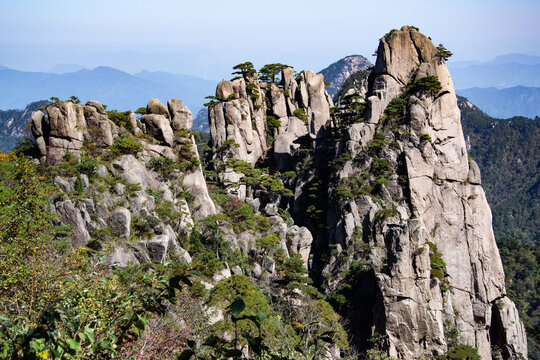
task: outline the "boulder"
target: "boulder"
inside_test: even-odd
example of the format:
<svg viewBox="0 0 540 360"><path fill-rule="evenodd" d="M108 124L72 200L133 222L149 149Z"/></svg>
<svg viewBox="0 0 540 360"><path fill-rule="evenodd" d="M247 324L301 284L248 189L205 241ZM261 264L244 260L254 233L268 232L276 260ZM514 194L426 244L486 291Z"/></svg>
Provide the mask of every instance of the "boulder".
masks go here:
<svg viewBox="0 0 540 360"><path fill-rule="evenodd" d="M476 162L475 161L471 159L469 163L469 171L467 179L469 183L477 185L481 185L481 174L480 169Z"/></svg>
<svg viewBox="0 0 540 360"><path fill-rule="evenodd" d="M111 215L109 220L111 228L111 234L115 236L127 238L130 236L131 214L129 210L123 207L118 207L112 211Z"/></svg>
<svg viewBox="0 0 540 360"><path fill-rule="evenodd" d="M174 145L174 135L169 121L164 115L152 114L146 114L141 117L141 121L146 127L146 132L157 140L171 147Z"/></svg>
<svg viewBox="0 0 540 360"><path fill-rule="evenodd" d="M223 101L227 101L232 94L234 93L233 90L232 86L230 82L226 80L222 80L222 81L218 83L216 90L216 96L219 100Z"/></svg>
<svg viewBox="0 0 540 360"><path fill-rule="evenodd" d="M127 249L123 247L116 247L112 253L105 256L104 261L105 264L110 265L116 264L123 268L129 265L139 265L140 263L133 251L134 250Z"/></svg>
<svg viewBox="0 0 540 360"><path fill-rule="evenodd" d="M153 98L148 102L146 110L147 115L148 114L159 115L163 116L168 119L170 119L170 115L166 106L160 102L158 98Z"/></svg>
<svg viewBox="0 0 540 360"><path fill-rule="evenodd" d="M54 179L54 184L60 187L61 191L67 194L68 193L73 190L73 186L71 185L69 181L66 180L59 176L56 176Z"/></svg>
<svg viewBox="0 0 540 360"><path fill-rule="evenodd" d="M307 268L309 256L311 250L311 246L313 239L311 232L305 227L301 227L294 225L287 230L287 245L289 252L299 253L301 256L305 266Z"/></svg>
<svg viewBox="0 0 540 360"><path fill-rule="evenodd" d="M61 201L55 204L56 209L60 215L60 218L63 224L72 226L72 245L76 247L84 246L90 240L90 236L86 228L86 223L80 211L75 206L71 200L67 200Z"/></svg>
<svg viewBox="0 0 540 360"><path fill-rule="evenodd" d="M171 123L173 130L177 131L182 130L191 130L193 123L193 117L191 111L183 104L182 100L174 99L168 100L168 107L171 117Z"/></svg>
<svg viewBox="0 0 540 360"><path fill-rule="evenodd" d="M270 273L274 273L275 269L275 260L268 256L264 256L262 260L262 267L267 271Z"/></svg>
<svg viewBox="0 0 540 360"><path fill-rule="evenodd" d="M116 176L123 176L129 183L136 184L140 184L142 189L144 190L149 187L156 190L159 188L160 183L156 178L154 173L147 169L145 165L141 164L133 155L123 155L122 157L113 161L110 166L110 171Z"/></svg>
<svg viewBox="0 0 540 360"><path fill-rule="evenodd" d="M44 118L44 114L43 112L38 110L38 111L33 112L31 116L31 129L32 133L36 139L37 138L40 137L44 135L43 130L42 122Z"/></svg>
<svg viewBox="0 0 540 360"><path fill-rule="evenodd" d="M165 235L156 235L153 239L149 241L141 242L142 245L147 249L150 260L155 263L162 263L166 260L169 248L170 242L169 236Z"/></svg>

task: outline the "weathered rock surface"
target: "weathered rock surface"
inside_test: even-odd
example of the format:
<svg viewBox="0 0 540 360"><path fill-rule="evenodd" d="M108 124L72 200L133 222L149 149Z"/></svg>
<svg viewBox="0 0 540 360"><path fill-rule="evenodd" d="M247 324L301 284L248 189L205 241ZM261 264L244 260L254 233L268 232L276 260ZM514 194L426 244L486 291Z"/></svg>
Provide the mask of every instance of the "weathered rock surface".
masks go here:
<svg viewBox="0 0 540 360"><path fill-rule="evenodd" d="M300 148L294 141L308 134L313 140L323 137L325 129L329 126L330 116L330 108L333 104L325 89L323 76L310 71L303 71L295 80L293 69L285 68L282 72L281 82L278 84L259 82L255 74L234 80L232 84L224 79L218 84L216 92L217 101L209 107L209 118L213 159L237 158L253 164L266 155L270 138L276 139L275 156L283 168L290 161L291 151ZM267 124L267 114L280 124L272 130Z"/></svg>
<svg viewBox="0 0 540 360"><path fill-rule="evenodd" d="M56 210L60 215L61 220L64 224L72 226L72 246L83 246L87 243L90 238L90 236L86 227L86 223L80 211L75 207L74 203L70 200L64 200L56 203Z"/></svg>
<svg viewBox="0 0 540 360"><path fill-rule="evenodd" d="M122 207L118 207L112 211L110 219L111 231L112 234L119 237L128 238L130 234L131 216L130 211L126 208Z"/></svg>
<svg viewBox="0 0 540 360"><path fill-rule="evenodd" d="M125 246L120 244L105 257L106 264L118 263L123 267L129 263L162 262L173 252L181 262L189 264L192 260L188 252L180 248L176 241L179 233L189 234L195 219L216 213L215 206L210 198L201 166L194 165L199 158L194 138L188 132L193 122L190 110L179 100L174 99L168 102L169 109L156 99L151 99L140 122L133 113L116 121L125 122L125 128L120 128L109 118L100 102L90 101L85 105L63 102L51 105L47 109L48 116L39 111L32 114L32 132L38 144L42 161L55 164L64 161L67 150L79 158L83 150L111 158L109 147L120 137L130 137L128 144L138 142L142 147L142 151L116 156L110 162L108 168L101 163L92 170L109 184L97 191L85 173L79 175L83 183L83 193L92 193L97 203L90 199L56 201L55 209L59 214L59 223L72 226L72 246L84 246L92 239L92 246L102 249L101 241L109 237L119 240L129 238L132 234L132 219L140 227L145 225L145 231L155 234L141 245ZM157 157L167 157L175 164L183 163L183 173L173 172L164 176L151 169L151 160ZM178 218L167 219L167 224L156 220L158 202L166 202L171 214L178 214ZM73 194L76 177L66 179L57 175L55 182L68 197ZM195 199L190 204L176 194L184 190ZM144 224L151 220L151 225Z"/></svg>
<svg viewBox="0 0 540 360"><path fill-rule="evenodd" d="M191 111L183 104L182 100L176 99L172 99L168 101L168 106L169 112L171 116L171 123L173 130L177 131L182 130L191 130L193 123L193 117Z"/></svg>
<svg viewBox="0 0 540 360"><path fill-rule="evenodd" d="M170 115L168 110L166 106L160 102L158 98L153 98L148 102L147 107L147 114L161 115L169 119Z"/></svg>
<svg viewBox="0 0 540 360"><path fill-rule="evenodd" d="M480 172L474 160L469 163L454 90L447 68L437 55L437 50L430 40L413 28L404 27L386 35L380 42L376 66L371 76L367 96L367 124L355 124L348 128L343 148L358 161L345 163L336 179L342 184L351 176L365 171L377 173L379 164L388 169L386 180L373 190L380 196L377 202L366 202L363 197L332 205L327 218L330 226L330 243L336 245L337 255L322 273L328 275L351 265L343 264L340 254L362 254L374 273L360 277L359 289L373 286L369 295L373 297L371 323L375 330L385 338L384 347L390 355L402 359L437 356L446 352L450 341L444 329L453 328L459 330L458 342L475 347L483 359L491 359L493 344L505 350L505 360L527 353L526 337L514 306L505 294L503 269L491 226L491 213L480 183ZM440 89L420 91L412 94L408 84L427 76L435 76L440 82ZM401 97L406 103L403 113L395 120L385 114L385 108L395 97ZM356 328L359 334L374 331L362 326L362 318L351 315L350 320L359 322ZM407 137L392 135L391 126L411 135ZM441 272L436 272L439 257L445 262ZM360 240L370 249L356 250ZM340 282L327 279L330 290ZM401 181L394 181L401 173Z"/></svg>

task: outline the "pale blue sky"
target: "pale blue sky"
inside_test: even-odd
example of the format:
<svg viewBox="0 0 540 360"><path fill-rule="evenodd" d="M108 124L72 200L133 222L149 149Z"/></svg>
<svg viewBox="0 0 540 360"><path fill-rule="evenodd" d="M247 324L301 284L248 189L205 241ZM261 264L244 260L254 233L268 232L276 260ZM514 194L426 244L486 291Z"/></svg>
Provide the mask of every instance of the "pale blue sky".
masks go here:
<svg viewBox="0 0 540 360"><path fill-rule="evenodd" d="M132 73L145 69L189 74L214 79L228 78L232 65L249 60L258 66L272 62L288 63L298 69L318 70L349 54L361 54L371 59L380 37L389 30L407 24L416 25L437 44L441 43L454 52L454 60L488 60L498 55L509 53L540 55L540 0L444 0L392 0L364 1L278 0L270 1L250 0L209 1L137 0L50 1L40 0L0 0L0 65L26 71L47 71L59 63L75 63L91 68L100 65L109 65Z"/></svg>

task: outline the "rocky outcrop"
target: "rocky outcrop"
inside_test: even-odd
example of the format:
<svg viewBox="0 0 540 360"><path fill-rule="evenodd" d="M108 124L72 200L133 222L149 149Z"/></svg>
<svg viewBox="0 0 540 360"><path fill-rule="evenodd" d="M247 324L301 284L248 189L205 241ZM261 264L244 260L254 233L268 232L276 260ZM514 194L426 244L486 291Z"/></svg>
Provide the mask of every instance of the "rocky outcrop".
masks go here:
<svg viewBox="0 0 540 360"><path fill-rule="evenodd" d="M491 226L491 213L481 186L478 166L473 161L469 163L453 86L446 66L437 55L437 50L430 40L413 28L405 27L386 35L380 42L376 66L370 77L367 96L366 123L355 124L345 130L346 139L343 143L342 158L347 159L333 180L331 196L338 201L331 204L327 219L330 225L329 242L338 248L338 254L323 270L329 289L336 289L340 282L327 276L352 265L342 257L356 253L370 270L357 276L358 285L371 287L369 295L373 297L373 313L368 316L375 331L383 336L380 346L396 357L404 359L435 356L446 352L451 340L475 347L483 359L491 359L494 344L508 350L504 358L514 358L527 352L526 339L513 303L505 297L504 273ZM359 192L369 190L368 196L356 197L353 190L357 187ZM360 334L369 328L352 325ZM456 329L457 338L451 339L450 329ZM352 193L338 187L352 185ZM502 303L506 309L503 316L497 304ZM353 322L362 320L349 314Z"/></svg>
<svg viewBox="0 0 540 360"><path fill-rule="evenodd" d="M168 106L169 112L171 116L171 123L173 130L177 131L184 130L190 130L193 125L193 117L191 111L183 104L182 100L177 99L173 99L168 101Z"/></svg>
<svg viewBox="0 0 540 360"><path fill-rule="evenodd" d="M278 163L285 167L295 149L300 145L294 142L306 134L313 140L323 138L330 122L330 109L333 105L329 96L325 91L323 76L310 71L303 71L295 80L292 68L285 68L282 72L280 84L261 82L252 74L243 78L236 79L231 82L224 80L219 83L216 92L216 99L209 103L209 118L213 159L223 160L227 158L237 158L253 164L267 155L268 148L272 146L275 138L274 155Z"/></svg>
<svg viewBox="0 0 540 360"><path fill-rule="evenodd" d="M32 116L32 132L37 142L42 162L57 164L69 160L73 164L72 157L65 157L68 153L88 163L92 157L102 163L84 171L100 177L109 186L97 189L95 184L91 187L87 174L83 173L70 177L56 176L54 181L68 199L56 202L54 210L59 213L59 223L71 227L71 246L90 246L100 249L102 240L112 238L120 242L105 258L106 264L117 262L123 266L129 263L162 262L172 253L184 262L192 262L189 253L179 247L177 240L178 234L191 232L195 220L216 213L215 207L209 195L193 137L190 133L192 118L190 110L179 100L174 99L168 102L168 108L156 99L150 99L146 112L139 121L134 114L112 112L111 119L100 102L90 101L83 105L70 102L60 102L47 107L47 115L40 111L34 112ZM130 246L122 245L122 240L133 237L133 230L136 237L147 236L141 244ZM157 210L167 202L169 214L178 214L177 218L167 218L161 221ZM153 160L170 161L171 169L167 172L157 172ZM97 203L92 199L70 200L71 195L80 195L81 192L97 199ZM192 198L188 204L184 197ZM82 181L82 188L76 184Z"/></svg>
<svg viewBox="0 0 540 360"><path fill-rule="evenodd" d="M320 74L304 70L296 76L291 68L282 69L280 82L259 81L255 72L247 71L242 77L220 82L208 105L211 138L208 175L218 189L214 194L218 206L212 201L194 141L188 130L194 119L180 100L170 100L167 107L154 98L148 104L146 112L139 120L133 114L108 117L100 103L58 103L33 116L33 130L43 161L57 164L65 160L67 151L82 159L90 153L103 162L91 174L101 181L99 188L90 184L87 177L72 174L54 180L64 194L55 198L60 223L72 226L73 245L99 247L104 238L119 241L106 257L106 263L166 263L170 260L191 263L191 255L180 247L182 238L203 223L196 220L222 212L219 216L206 218L206 238L216 239L215 257L220 260L220 238L251 261L248 268L224 266L208 280L216 282L241 273L264 285L280 282L282 260L297 252L315 282L346 318L353 345L362 352L374 346L399 359L435 358L446 353L455 343L474 346L483 359L491 358L496 345L505 360L527 353L525 333L514 304L506 297L503 270L491 227L491 213L481 186L480 168L468 158L453 86L447 69L430 40L410 26L386 34L379 45L377 63L369 77L357 84L363 88L334 107ZM137 238L126 245L125 238ZM300 296L300 289L289 289Z"/></svg>

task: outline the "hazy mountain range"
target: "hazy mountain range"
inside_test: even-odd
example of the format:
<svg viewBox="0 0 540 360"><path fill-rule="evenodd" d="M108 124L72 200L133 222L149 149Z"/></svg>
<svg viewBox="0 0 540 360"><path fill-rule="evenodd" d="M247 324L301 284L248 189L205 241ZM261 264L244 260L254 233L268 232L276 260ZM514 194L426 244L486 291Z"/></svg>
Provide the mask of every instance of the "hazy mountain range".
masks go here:
<svg viewBox="0 0 540 360"><path fill-rule="evenodd" d="M49 99L52 95L63 100L75 95L83 102L90 100L97 100L107 105L109 109L128 110L135 110L141 106L145 106L150 98L157 96L163 103L172 98L180 98L195 113L203 107L204 97L214 93L217 82L186 75L144 71L133 75L110 67L101 66L91 70L84 69L60 74L40 72L26 72L0 67L0 109L21 109L31 102L44 99ZM67 64L51 70L60 71L64 68L74 68L75 64Z"/></svg>
<svg viewBox="0 0 540 360"><path fill-rule="evenodd" d="M519 54L510 54L497 57L489 61L485 62L467 61L469 62L449 62L448 66L456 89L462 89L474 87L486 88L488 87L505 88L517 86L531 86L535 87L540 86L540 56L534 56Z"/></svg>
<svg viewBox="0 0 540 360"><path fill-rule="evenodd" d="M540 87L532 87L516 86L509 88L502 89L492 88L473 88L458 90L458 94L467 98L474 104L483 110L487 114L493 117L500 118L507 118L515 116L523 116L533 118L540 115Z"/></svg>
<svg viewBox="0 0 540 360"><path fill-rule="evenodd" d="M89 70L77 64L58 64L46 72L27 72L15 70L0 66L0 110L23 109L30 103L55 96L63 100L75 95L83 102L97 99L111 109L126 110L133 110L146 105L150 98L157 96L163 103L172 98L180 98L192 111L195 116L203 107L206 95L213 95L217 82L192 76L156 71L145 71L133 74L109 67L102 66ZM506 54L486 62L472 61L450 62L448 64L458 94L464 96L491 116L498 117L524 116L533 117L540 115L540 57L520 54ZM333 91L355 70L369 66L369 62L363 56L356 55L343 58L330 65L322 71L332 84L327 90ZM205 119L199 114L196 124L201 130L206 128ZM353 59L355 64L349 64Z"/></svg>

